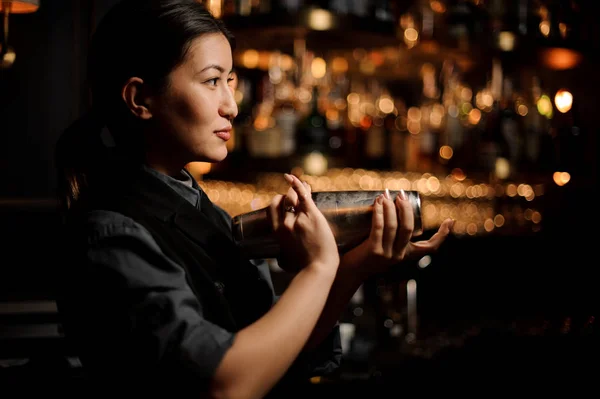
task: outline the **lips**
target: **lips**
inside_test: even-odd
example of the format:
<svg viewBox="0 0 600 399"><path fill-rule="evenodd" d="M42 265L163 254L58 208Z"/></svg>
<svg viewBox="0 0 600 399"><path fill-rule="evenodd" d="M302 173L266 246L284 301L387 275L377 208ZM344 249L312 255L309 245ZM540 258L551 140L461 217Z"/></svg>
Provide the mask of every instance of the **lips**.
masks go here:
<svg viewBox="0 0 600 399"><path fill-rule="evenodd" d="M232 128L233 127L229 126L227 127L226 127L216 130L215 133L218 137L225 141L228 141L231 137L231 132Z"/></svg>

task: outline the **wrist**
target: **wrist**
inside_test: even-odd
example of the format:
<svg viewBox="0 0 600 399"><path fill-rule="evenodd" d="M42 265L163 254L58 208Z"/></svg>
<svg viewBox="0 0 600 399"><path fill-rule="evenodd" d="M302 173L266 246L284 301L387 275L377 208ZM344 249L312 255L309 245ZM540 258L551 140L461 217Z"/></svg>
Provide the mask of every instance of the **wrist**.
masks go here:
<svg viewBox="0 0 600 399"><path fill-rule="evenodd" d="M336 276L339 269L339 262L337 267L332 267L332 265L317 261L313 261L306 266L302 271L325 281L333 282Z"/></svg>
<svg viewBox="0 0 600 399"><path fill-rule="evenodd" d="M373 268L369 267L371 263L368 256L362 252L359 248L355 248L355 249L351 251L346 253L341 257L339 270L345 273L350 274L354 276L359 279L363 280L368 278L374 274Z"/></svg>

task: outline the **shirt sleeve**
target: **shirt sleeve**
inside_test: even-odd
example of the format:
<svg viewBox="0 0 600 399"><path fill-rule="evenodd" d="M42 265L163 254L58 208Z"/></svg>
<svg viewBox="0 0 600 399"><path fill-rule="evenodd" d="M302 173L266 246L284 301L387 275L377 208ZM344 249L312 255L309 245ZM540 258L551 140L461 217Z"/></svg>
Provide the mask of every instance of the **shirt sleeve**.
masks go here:
<svg viewBox="0 0 600 399"><path fill-rule="evenodd" d="M81 358L84 367L98 368L102 372L112 369L115 373L136 372L143 375L146 370L159 370L162 376L177 375L178 379L189 377L197 382L210 380L225 353L233 343L234 334L204 319L202 306L186 281L184 269L165 256L148 231L131 219L119 214L110 212L95 212L76 239L88 241L78 243L74 248L87 248L80 253L72 253L71 269L67 276L65 295L57 302L66 315L65 328L80 340Z"/></svg>

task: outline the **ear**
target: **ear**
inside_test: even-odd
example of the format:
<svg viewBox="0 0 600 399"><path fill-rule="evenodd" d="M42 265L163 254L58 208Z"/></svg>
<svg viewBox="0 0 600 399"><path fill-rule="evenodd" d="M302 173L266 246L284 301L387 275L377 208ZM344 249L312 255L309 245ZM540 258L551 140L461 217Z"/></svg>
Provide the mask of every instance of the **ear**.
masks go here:
<svg viewBox="0 0 600 399"><path fill-rule="evenodd" d="M144 120L149 120L152 116L149 106L151 100L146 86L144 86L144 82L141 78L135 77L130 77L122 88L122 97L129 110L137 117Z"/></svg>

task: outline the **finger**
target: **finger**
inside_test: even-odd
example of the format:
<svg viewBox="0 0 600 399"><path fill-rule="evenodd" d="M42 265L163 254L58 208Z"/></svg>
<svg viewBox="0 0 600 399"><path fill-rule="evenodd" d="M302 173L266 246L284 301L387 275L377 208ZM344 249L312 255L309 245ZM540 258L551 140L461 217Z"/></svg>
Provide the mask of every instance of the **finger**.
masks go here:
<svg viewBox="0 0 600 399"><path fill-rule="evenodd" d="M393 255L394 246L398 225L397 214L394 203L389 197L389 191L384 197L382 202L384 225L383 223L382 242L381 243L385 256L390 257Z"/></svg>
<svg viewBox="0 0 600 399"><path fill-rule="evenodd" d="M274 231L277 231L282 223L280 210L283 203L283 195L279 194L273 197L267 209L267 216L272 226Z"/></svg>
<svg viewBox="0 0 600 399"><path fill-rule="evenodd" d="M292 189L296 192L297 196L297 207L296 211L301 211L314 210L316 206L313 201L309 191L306 187L296 176L289 174L285 174L285 178L290 184Z"/></svg>
<svg viewBox="0 0 600 399"><path fill-rule="evenodd" d="M293 230L297 215L296 214L296 207L294 206L288 205L284 205L282 212L283 218L282 222L285 227L289 230L291 231Z"/></svg>
<svg viewBox="0 0 600 399"><path fill-rule="evenodd" d="M290 187L285 194L283 202L284 202L283 207L284 210L288 208L289 207L297 207L298 205L298 193L291 187Z"/></svg>
<svg viewBox="0 0 600 399"><path fill-rule="evenodd" d="M284 198L281 211L283 216L283 223L290 232L294 229L294 225L296 221L297 216L296 212L298 212L299 208L298 204L299 200L299 196L297 191L293 188L294 181L287 176L293 176L286 174L284 176L286 180L290 183L291 187L287 191Z"/></svg>
<svg viewBox="0 0 600 399"><path fill-rule="evenodd" d="M291 188L289 188L281 203L281 207L282 223L291 231L293 228L296 218L297 206L298 200L298 196L296 192Z"/></svg>
<svg viewBox="0 0 600 399"><path fill-rule="evenodd" d="M373 246L374 252L379 252L383 250L382 244L383 238L384 221L383 198L383 194L376 197L373 205L372 220L372 225L369 239Z"/></svg>
<svg viewBox="0 0 600 399"><path fill-rule="evenodd" d="M414 228L414 217L412 205L402 189L396 197L395 202L397 214L398 225L394 245L394 253L396 253L399 258L403 258L405 254L407 245L411 239Z"/></svg>
<svg viewBox="0 0 600 399"><path fill-rule="evenodd" d="M309 194L312 193L312 188L308 182L304 181L303 182L304 186L306 187Z"/></svg>
<svg viewBox="0 0 600 399"><path fill-rule="evenodd" d="M441 224L438 230L429 240L419 241L412 243L410 253L410 257L415 259L420 258L426 255L436 252L449 235L454 224L454 220L449 218Z"/></svg>

